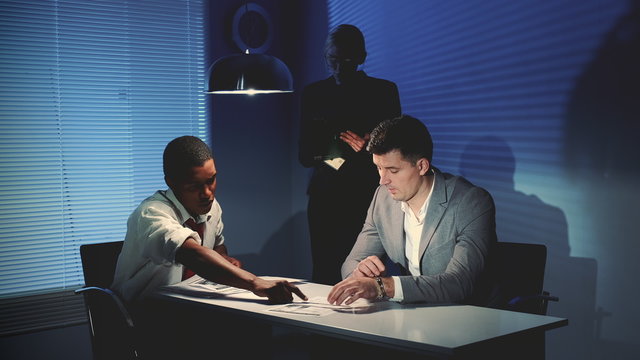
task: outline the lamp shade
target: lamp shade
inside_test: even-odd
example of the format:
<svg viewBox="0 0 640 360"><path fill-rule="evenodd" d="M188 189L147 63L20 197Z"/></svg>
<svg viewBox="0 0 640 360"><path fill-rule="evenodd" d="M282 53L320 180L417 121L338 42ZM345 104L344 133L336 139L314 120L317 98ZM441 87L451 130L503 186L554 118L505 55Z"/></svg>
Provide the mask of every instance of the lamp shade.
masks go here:
<svg viewBox="0 0 640 360"><path fill-rule="evenodd" d="M288 68L282 61L275 57L264 54L252 54L246 53L227 56L219 59L213 64L209 70L208 86L206 92L212 94L243 94L278 93L293 92L292 76Z"/></svg>

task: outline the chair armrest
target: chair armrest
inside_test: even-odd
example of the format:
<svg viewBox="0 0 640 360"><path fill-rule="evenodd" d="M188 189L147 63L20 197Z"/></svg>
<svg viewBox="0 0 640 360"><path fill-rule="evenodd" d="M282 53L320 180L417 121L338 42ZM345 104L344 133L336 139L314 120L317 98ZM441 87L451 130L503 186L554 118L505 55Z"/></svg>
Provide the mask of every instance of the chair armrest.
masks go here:
<svg viewBox="0 0 640 360"><path fill-rule="evenodd" d="M546 315L549 301L553 301L555 302L559 301L559 298L555 296L551 296L548 291L543 291L541 294L524 296L517 296L508 301L507 307L511 310L532 313L543 315Z"/></svg>
<svg viewBox="0 0 640 360"><path fill-rule="evenodd" d="M559 297L550 295L551 294L547 291L543 291L542 296L544 300L548 301L552 301L557 302L559 301Z"/></svg>
<svg viewBox="0 0 640 360"><path fill-rule="evenodd" d="M532 300L552 301L557 302L558 302L559 298L555 296L552 296L547 293L545 293L539 295L523 296L517 296L512 299L508 302L508 305L516 305L520 303Z"/></svg>
<svg viewBox="0 0 640 360"><path fill-rule="evenodd" d="M95 292L105 294L111 297L114 302L123 316L127 324L127 326L133 328L134 324L133 320L129 312L120 298L111 290L107 288L103 288L90 286L91 287L85 287L74 290L76 294L82 294L90 292Z"/></svg>

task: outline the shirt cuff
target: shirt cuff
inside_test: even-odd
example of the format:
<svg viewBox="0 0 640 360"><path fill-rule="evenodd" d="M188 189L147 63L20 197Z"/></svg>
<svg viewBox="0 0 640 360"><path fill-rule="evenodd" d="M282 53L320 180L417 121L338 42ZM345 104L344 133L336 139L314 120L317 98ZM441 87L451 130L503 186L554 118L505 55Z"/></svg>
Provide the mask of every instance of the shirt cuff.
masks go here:
<svg viewBox="0 0 640 360"><path fill-rule="evenodd" d="M394 282L394 297L393 297L389 299L390 301L401 302L404 300L402 285L399 277L397 276L392 276L392 278Z"/></svg>

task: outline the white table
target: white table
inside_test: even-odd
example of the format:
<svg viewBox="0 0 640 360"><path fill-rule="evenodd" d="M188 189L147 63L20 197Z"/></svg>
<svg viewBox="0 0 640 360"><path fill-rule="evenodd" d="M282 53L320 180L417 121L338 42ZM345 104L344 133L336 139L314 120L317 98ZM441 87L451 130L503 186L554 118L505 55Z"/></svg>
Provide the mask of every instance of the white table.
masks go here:
<svg viewBox="0 0 640 360"><path fill-rule="evenodd" d="M155 296L156 300L176 302L213 311L220 311L275 325L297 328L310 332L419 353L448 357L452 357L491 341L529 334L541 334L545 331L567 325L568 319L507 311L466 305L446 305L400 304L386 301L374 303L367 311L341 311L322 316L311 316L266 311L278 305L269 305L264 298L260 298L250 293L236 294L212 298L205 298L162 291ZM332 287L324 285L303 282L298 285L309 298L321 296L326 297Z"/></svg>

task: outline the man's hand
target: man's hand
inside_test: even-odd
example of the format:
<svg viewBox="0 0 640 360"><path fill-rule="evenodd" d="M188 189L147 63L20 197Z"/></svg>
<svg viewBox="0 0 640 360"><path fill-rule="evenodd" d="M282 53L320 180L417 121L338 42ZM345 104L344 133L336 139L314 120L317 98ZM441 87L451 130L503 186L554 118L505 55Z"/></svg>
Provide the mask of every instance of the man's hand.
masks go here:
<svg viewBox="0 0 640 360"><path fill-rule="evenodd" d="M358 266L354 269L351 275L353 277L369 277L384 276L386 268L381 260L376 256L372 255L359 262Z"/></svg>
<svg viewBox="0 0 640 360"><path fill-rule="evenodd" d="M340 139L346 143L356 152L360 152L365 146L367 142L370 138L370 134L365 134L363 138L348 129L347 131L340 133Z"/></svg>
<svg viewBox="0 0 640 360"><path fill-rule="evenodd" d="M270 303L275 304L280 304L292 302L294 293L303 300L308 300L307 296L297 287L285 280L280 280L274 281L256 278L254 282L255 288L254 286L253 293L262 297L268 297Z"/></svg>
<svg viewBox="0 0 640 360"><path fill-rule="evenodd" d="M376 299L378 295L378 285L375 279L364 277L350 277L335 285L330 292L326 300L331 304L340 305L344 302L346 306L361 298L368 299Z"/></svg>

